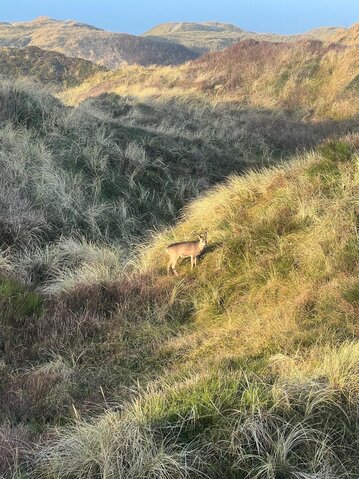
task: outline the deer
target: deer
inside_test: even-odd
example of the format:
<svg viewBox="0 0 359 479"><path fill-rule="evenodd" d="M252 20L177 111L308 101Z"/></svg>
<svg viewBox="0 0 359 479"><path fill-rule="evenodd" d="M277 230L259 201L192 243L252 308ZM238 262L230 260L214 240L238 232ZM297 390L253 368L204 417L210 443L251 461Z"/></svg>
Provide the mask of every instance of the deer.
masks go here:
<svg viewBox="0 0 359 479"><path fill-rule="evenodd" d="M176 277L178 274L175 267L179 258L191 257L191 271L197 264L197 258L202 252L207 245L207 232L203 234L197 234L199 240L193 241L188 241L171 244L167 246L166 251L169 256L169 261L167 267L167 273L169 276L171 268Z"/></svg>

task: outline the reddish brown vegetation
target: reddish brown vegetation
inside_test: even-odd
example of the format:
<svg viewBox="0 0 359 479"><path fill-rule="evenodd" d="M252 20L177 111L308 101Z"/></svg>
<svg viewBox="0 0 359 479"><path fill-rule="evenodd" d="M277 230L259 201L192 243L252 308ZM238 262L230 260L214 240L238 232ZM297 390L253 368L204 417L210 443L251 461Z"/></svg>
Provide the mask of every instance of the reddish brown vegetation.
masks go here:
<svg viewBox="0 0 359 479"><path fill-rule="evenodd" d="M172 301L173 283L166 278L157 277L151 274L139 274L121 278L117 281L87 285L78 285L74 290L44 301L41 309L31 314L15 318L15 313L8 317L12 328L4 332L7 363L0 372L0 416L10 418L15 423L32 419L42 423L54 420L59 421L68 414L73 404L81 411L103 403L103 391L109 394L126 384L130 378L124 376L130 362L133 368L139 368L145 348L151 349L145 354L152 358L148 367L151 374L155 372L156 351L162 344L161 337L144 343L139 338L143 324L147 324L148 331L163 322L163 338L171 334L171 324L182 317L183 308L192 307L185 302L180 306ZM21 370L30 363L34 366L30 369ZM21 292L25 299L30 293ZM146 370L146 365L141 365L140 370ZM162 359L157 365L161 367Z"/></svg>
<svg viewBox="0 0 359 479"><path fill-rule="evenodd" d="M188 66L188 70L193 72L198 68L213 73L212 79L209 78L200 82L196 82L196 85L203 91L213 88L217 85L222 84L226 89L233 90L239 88L245 83L245 79L255 70L256 76L260 76L271 66L277 68L280 63L288 63L288 55L298 59L302 56L309 56L318 61L329 52L339 52L344 50L346 47L338 44L324 44L319 41L304 40L290 43L281 42L279 43L253 40L249 39L240 42L222 51L218 52L209 53L192 62Z"/></svg>

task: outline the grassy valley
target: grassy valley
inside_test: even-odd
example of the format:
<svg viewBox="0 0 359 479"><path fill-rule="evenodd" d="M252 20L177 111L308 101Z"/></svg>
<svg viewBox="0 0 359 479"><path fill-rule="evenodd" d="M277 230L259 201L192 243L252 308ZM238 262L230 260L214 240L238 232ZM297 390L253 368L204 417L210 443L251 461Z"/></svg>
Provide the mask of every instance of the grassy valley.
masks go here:
<svg viewBox="0 0 359 479"><path fill-rule="evenodd" d="M68 262L76 264L79 259L71 258L71 242L66 246L69 239L74 238L86 249L86 242L97 244L115 244L122 249L128 250L151 230L173 223L187 202L231 174L274 164L281 161L290 154L314 146L335 134L340 135L357 128L356 120L341 122L322 122L312 125L288 116L283 113L218 105L198 101L139 99L108 94L87 101L75 108L67 107L46 92L22 82L14 84L3 82L0 90L1 152L2 241L5 249L9 248L19 264L19 273L39 286L45 280L52 278L55 282L58 270L67 270ZM59 253L63 258L51 263Z"/></svg>
<svg viewBox="0 0 359 479"><path fill-rule="evenodd" d="M87 246L88 263L70 289L47 296L11 279L12 258L4 257L1 299L6 312L1 315L2 383L1 414L5 421L1 430L2 450L0 466L9 477L81 478L198 477L223 478L266 477L300 478L303 472L310 477L356 477L358 461L356 448L357 434L357 269L358 256L356 207L358 138L352 135L346 140L326 143L315 151L296 157L289 165L241 177L234 177L188 206L181 221L174 227L160 233L136 252L133 263L102 278L103 265L114 261L114 251L104 247ZM180 277L165 277L164 246L174 240L185 239L206 228L211 245L192 274L187 263L180 265ZM79 245L73 242L68 252L81 261Z"/></svg>

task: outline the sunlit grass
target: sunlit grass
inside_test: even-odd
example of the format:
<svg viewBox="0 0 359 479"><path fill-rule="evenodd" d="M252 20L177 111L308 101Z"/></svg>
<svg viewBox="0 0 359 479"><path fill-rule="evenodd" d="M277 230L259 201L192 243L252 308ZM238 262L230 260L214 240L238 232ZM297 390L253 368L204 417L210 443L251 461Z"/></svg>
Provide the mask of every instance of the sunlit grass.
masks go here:
<svg viewBox="0 0 359 479"><path fill-rule="evenodd" d="M277 108L304 112L308 117L325 118L348 118L356 115L358 108L358 92L355 86L359 59L356 47L341 48L303 40L299 42L278 44L244 41L222 52L213 53L193 62L177 67L147 67L131 66L112 72L96 75L79 86L61 93L61 98L68 104L77 104L89 97L96 96L106 92L112 92L123 95L133 95L143 98L151 96L166 98L203 98L213 103L224 102L235 102L256 107Z"/></svg>

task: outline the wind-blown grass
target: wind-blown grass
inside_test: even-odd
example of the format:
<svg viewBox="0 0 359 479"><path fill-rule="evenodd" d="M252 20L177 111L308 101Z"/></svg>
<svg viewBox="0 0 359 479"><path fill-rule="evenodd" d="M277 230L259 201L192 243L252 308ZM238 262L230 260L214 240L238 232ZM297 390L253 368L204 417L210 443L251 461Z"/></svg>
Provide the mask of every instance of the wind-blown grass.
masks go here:
<svg viewBox="0 0 359 479"><path fill-rule="evenodd" d="M77 246L64 260L65 252L73 240L89 249L104 246L113 251L123 251L124 256L152 230L171 224L178 218L181 208L191 199L229 175L280 161L289 154L314 145L335 133L342 133L356 126L353 122L307 124L278 112L245 110L232 106L217 105L194 101L142 101L110 95L87 101L77 108L68 108L47 93L25 82L13 84L3 83L0 88L0 165L2 172L0 183L0 245L13 256L18 275L35 286L49 288L44 283L51 282L51 291L60 290L62 284L85 280L85 273L94 278L118 278L119 267L104 267L100 260L97 274L92 260L87 262ZM64 281L55 281L55 271Z"/></svg>
<svg viewBox="0 0 359 479"><path fill-rule="evenodd" d="M168 98L184 98L188 97L201 98L215 104L219 102L234 102L238 104L258 108L284 109L294 112L300 111L304 117L322 119L330 118L341 119L356 117L358 110L358 90L357 86L359 55L358 48L335 44L328 44L317 41L304 40L295 42L274 43L265 41L244 40L222 51L205 55L196 60L178 67L132 66L108 73L95 75L80 85L61 94L62 99L69 104L77 104L87 98L110 92L126 95L135 95L140 97L153 96Z"/></svg>
<svg viewBox="0 0 359 479"><path fill-rule="evenodd" d="M358 184L358 138L354 135L336 142L331 141L281 167L230 178L187 206L178 224L157 234L139 249L137 261L127 273L112 281L105 278L81 284L75 279L69 288L48 298L8 279L3 281L4 299L12 297L0 344L7 361L1 371L2 391L0 411L15 424L32 422L38 449L22 458L18 466L31 477L58 478L138 477L241 478L342 478L358 476L358 364L357 324L358 286L357 196ZM196 231L208 230L209 247L192 273L186 260L178 267L179 277L166 277L164 246L173 240L191 238ZM78 250L90 260L100 254L98 245L69 241L65 255ZM114 261L111 248L103 254Z"/></svg>

